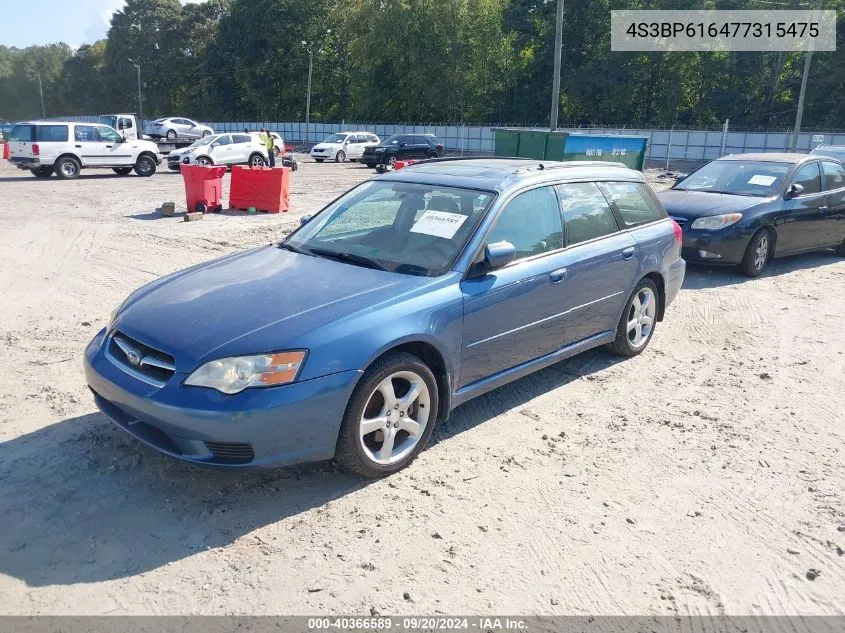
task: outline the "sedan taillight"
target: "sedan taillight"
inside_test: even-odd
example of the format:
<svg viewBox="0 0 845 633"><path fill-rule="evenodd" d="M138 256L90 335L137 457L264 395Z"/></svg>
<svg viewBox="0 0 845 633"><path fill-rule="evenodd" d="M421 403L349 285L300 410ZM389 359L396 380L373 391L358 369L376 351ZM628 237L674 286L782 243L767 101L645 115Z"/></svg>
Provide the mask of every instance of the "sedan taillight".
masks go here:
<svg viewBox="0 0 845 633"><path fill-rule="evenodd" d="M679 244L682 244L683 239L682 230L680 226L674 219L670 219L673 229L675 241Z"/></svg>

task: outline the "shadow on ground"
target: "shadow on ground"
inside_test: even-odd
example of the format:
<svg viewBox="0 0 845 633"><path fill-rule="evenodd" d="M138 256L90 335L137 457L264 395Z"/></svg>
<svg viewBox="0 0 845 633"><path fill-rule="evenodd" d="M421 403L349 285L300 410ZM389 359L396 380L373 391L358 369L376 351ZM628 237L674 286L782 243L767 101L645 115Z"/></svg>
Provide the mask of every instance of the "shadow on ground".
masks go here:
<svg viewBox="0 0 845 633"><path fill-rule="evenodd" d="M778 276L806 269L815 269L841 262L843 258L836 255L832 250L828 250L772 260L759 278L749 278L739 273L735 266L711 266L688 265L683 286L684 289L700 289L721 287L745 283L754 283L759 279Z"/></svg>
<svg viewBox="0 0 845 633"><path fill-rule="evenodd" d="M99 413L71 418L0 444L0 573L20 579L32 586L84 583L129 577L178 561L205 549L226 546L251 531L295 515L361 489L373 482L337 471L331 464L273 471L237 473L202 469L161 455L135 441ZM519 408L536 396L615 363L620 358L596 350L543 370L475 400L456 410L451 419L436 430L431 444L445 441L510 409Z"/></svg>

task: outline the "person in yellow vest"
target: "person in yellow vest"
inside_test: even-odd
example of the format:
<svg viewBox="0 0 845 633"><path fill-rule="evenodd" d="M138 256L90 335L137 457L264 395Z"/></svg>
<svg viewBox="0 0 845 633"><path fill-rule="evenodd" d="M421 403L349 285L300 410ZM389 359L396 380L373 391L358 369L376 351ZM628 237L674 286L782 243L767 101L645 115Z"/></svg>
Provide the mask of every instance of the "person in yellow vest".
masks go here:
<svg viewBox="0 0 845 633"><path fill-rule="evenodd" d="M259 138L267 150L269 163L269 167L275 167L274 141L275 142L273 137L266 129L262 127L259 134Z"/></svg>

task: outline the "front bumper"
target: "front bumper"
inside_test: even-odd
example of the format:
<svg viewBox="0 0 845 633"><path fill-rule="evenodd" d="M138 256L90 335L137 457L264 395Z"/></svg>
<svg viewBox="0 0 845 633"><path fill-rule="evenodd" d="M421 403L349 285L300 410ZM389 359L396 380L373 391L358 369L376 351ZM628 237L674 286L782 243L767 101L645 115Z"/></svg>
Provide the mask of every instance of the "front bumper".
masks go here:
<svg viewBox="0 0 845 633"><path fill-rule="evenodd" d="M313 158L332 160L335 158L336 152L331 150L316 151L312 149L309 155Z"/></svg>
<svg viewBox="0 0 845 633"><path fill-rule="evenodd" d="M133 377L107 358L104 350L107 333L102 329L85 350L84 367L86 379L100 410L116 424L137 439L161 452L185 461L224 468L265 468L325 460L333 457L341 422L349 399L361 372L352 370L274 388L248 389L237 395L225 395L212 389L182 386L185 374L174 374L164 387L156 388Z"/></svg>
<svg viewBox="0 0 845 633"><path fill-rule="evenodd" d="M750 239L751 235L746 229L735 226L715 231L697 230L689 229L687 224L682 227L683 231L682 257L689 263L715 265L736 265L741 262Z"/></svg>

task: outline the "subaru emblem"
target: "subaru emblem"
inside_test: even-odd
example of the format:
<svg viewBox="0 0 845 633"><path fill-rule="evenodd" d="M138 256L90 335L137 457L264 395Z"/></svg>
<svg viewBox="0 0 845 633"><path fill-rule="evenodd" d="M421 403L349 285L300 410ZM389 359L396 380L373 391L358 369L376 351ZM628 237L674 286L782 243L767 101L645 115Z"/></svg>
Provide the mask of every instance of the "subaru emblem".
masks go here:
<svg viewBox="0 0 845 633"><path fill-rule="evenodd" d="M132 366L137 366L141 363L141 358L137 352L133 351L128 351L126 354L127 359Z"/></svg>

